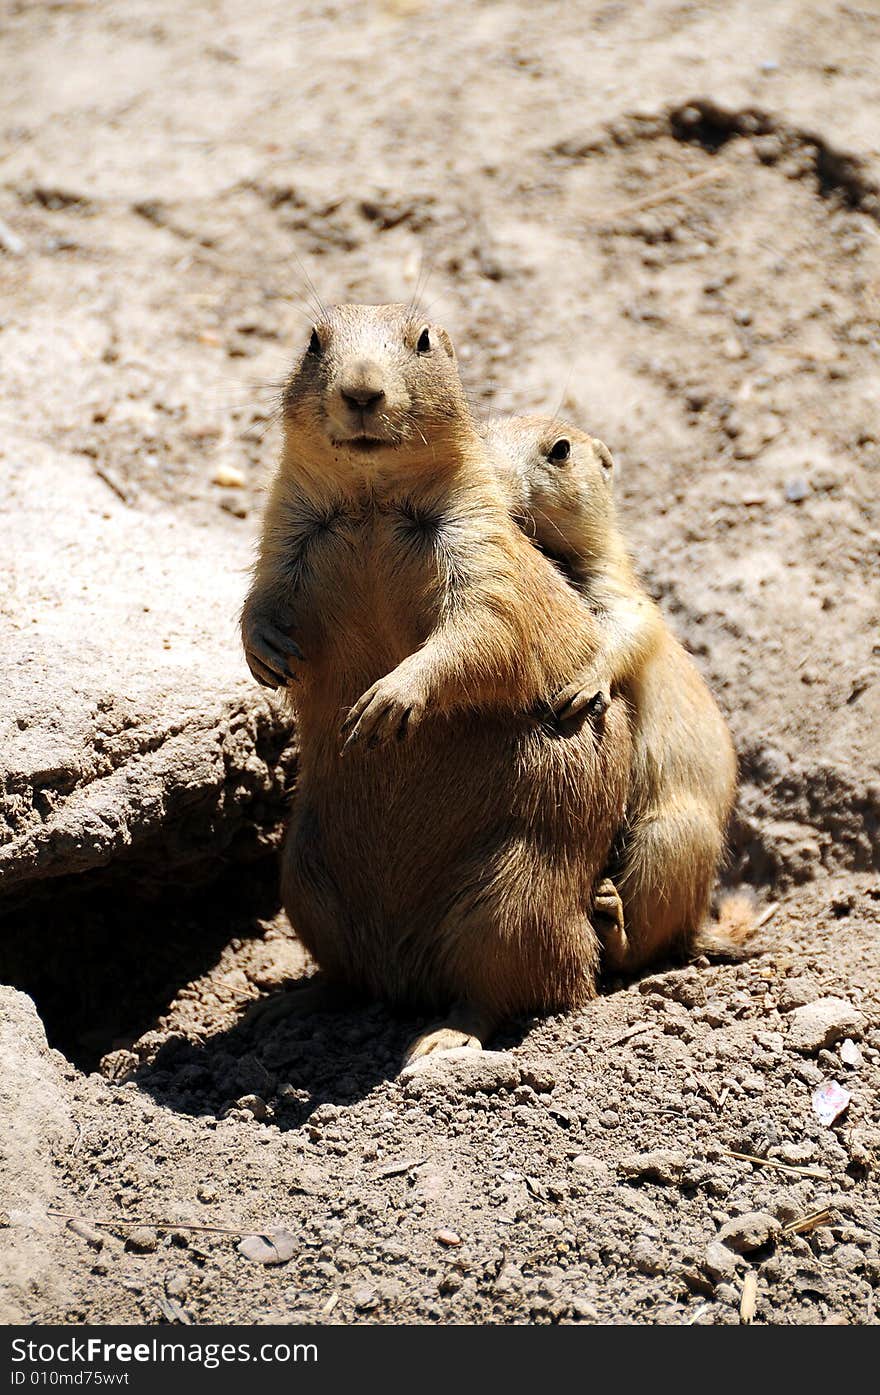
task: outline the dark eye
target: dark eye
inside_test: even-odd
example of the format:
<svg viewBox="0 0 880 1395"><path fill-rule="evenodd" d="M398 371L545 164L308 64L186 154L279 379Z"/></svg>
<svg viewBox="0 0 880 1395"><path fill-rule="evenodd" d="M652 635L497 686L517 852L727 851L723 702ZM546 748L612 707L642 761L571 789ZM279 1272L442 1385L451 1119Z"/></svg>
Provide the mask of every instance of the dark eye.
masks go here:
<svg viewBox="0 0 880 1395"><path fill-rule="evenodd" d="M310 339L307 352L311 355L317 357L321 357L323 350L321 342L318 334L317 329L313 329Z"/></svg>
<svg viewBox="0 0 880 1395"><path fill-rule="evenodd" d="M571 451L571 443L567 438L561 437L556 440L548 452L548 459L555 463L564 463L569 459Z"/></svg>
<svg viewBox="0 0 880 1395"><path fill-rule="evenodd" d="M429 328L425 326L420 332L416 346L418 354L425 354L431 351L432 347Z"/></svg>

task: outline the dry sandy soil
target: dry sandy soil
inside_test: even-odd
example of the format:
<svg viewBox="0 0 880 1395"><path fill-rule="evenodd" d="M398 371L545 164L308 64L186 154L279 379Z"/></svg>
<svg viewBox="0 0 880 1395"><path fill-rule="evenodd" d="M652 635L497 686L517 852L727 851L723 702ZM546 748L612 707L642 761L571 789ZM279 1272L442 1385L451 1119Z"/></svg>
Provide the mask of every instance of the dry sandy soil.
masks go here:
<svg viewBox="0 0 880 1395"><path fill-rule="evenodd" d="M878 523L880 472L880 16L874 6L811 0L637 3L221 2L183 8L171 0L11 3L0 11L0 456L7 587L0 596L5 687L0 764L0 978L28 995L0 988L0 1271L2 1316L37 1322L493 1322L736 1323L755 1279L758 1323L876 1322L880 1279L880 1009ZM243 1023L246 1003L308 967L278 910L273 852L296 757L284 711L250 684L234 634L266 478L277 448L276 387L310 323L301 260L325 299L406 300L425 272L423 298L454 334L476 411L562 410L606 440L616 455L621 510L642 575L715 689L734 731L742 774L727 881L752 884L767 915L749 963L672 969L606 989L591 1009L567 1018L513 1024L489 1053L400 1078L400 1052L418 1025L379 1008L270 1027ZM812 1093L827 1080L844 1085L852 1101L831 1127L816 1117ZM240 1237L281 1226L275 1266L238 1251Z"/></svg>

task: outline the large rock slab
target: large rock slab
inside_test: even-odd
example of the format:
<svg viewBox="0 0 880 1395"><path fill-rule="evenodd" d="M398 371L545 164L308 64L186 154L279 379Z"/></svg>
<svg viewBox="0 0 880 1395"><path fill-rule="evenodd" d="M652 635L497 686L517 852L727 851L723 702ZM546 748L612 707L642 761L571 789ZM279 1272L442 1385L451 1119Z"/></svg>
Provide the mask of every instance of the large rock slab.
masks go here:
<svg viewBox="0 0 880 1395"><path fill-rule="evenodd" d="M57 1199L52 1160L75 1141L75 1128L59 1055L50 1049L32 1001L24 994L0 985L0 1209L3 1213L0 1235L0 1323L20 1323L33 1320L55 1285L55 1257L62 1223L46 1215Z"/></svg>
<svg viewBox="0 0 880 1395"><path fill-rule="evenodd" d="M240 856L273 846L293 756L290 721L279 698L265 696L248 675L237 634L237 616L246 586L252 541L250 526L216 511L216 524L156 502L129 506L103 481L87 458L20 441L6 447L0 506L15 522L16 546L11 560L11 583L0 599L5 694L0 724L0 897L26 890L43 879L92 871L124 856L131 874L155 880L208 870L233 850Z"/></svg>

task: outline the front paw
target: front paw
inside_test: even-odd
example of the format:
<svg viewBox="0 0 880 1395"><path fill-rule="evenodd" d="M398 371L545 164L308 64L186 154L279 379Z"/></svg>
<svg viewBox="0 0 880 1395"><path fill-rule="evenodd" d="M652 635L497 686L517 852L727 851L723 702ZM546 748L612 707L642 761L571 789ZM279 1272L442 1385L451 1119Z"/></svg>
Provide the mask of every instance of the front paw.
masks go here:
<svg viewBox="0 0 880 1395"><path fill-rule="evenodd" d="M343 752L358 744L373 749L394 739L404 740L420 722L426 709L426 702L421 686L411 672L407 672L403 664L367 689L350 710L342 726L344 741Z"/></svg>
<svg viewBox="0 0 880 1395"><path fill-rule="evenodd" d="M262 614L245 615L242 624L242 637L246 660L253 677L263 686L274 689L282 688L296 679L292 661L302 661L304 657L297 643L286 633Z"/></svg>
<svg viewBox="0 0 880 1395"><path fill-rule="evenodd" d="M604 718L611 701L609 686L599 682L594 674L584 673L568 684L556 694L551 704L553 715L559 722L568 724L585 716L599 728L604 724Z"/></svg>

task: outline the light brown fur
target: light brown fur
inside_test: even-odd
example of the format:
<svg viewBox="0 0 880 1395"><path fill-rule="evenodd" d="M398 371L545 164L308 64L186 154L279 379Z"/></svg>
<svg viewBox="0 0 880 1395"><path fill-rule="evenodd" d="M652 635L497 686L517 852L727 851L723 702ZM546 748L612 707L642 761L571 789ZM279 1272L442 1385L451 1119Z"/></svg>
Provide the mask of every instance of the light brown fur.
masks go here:
<svg viewBox="0 0 880 1395"><path fill-rule="evenodd" d="M604 962L613 969L632 971L671 951L733 951L752 929L739 902L729 902L720 922L708 930L706 920L735 792L736 762L727 724L691 658L669 631L660 612L639 584L616 519L611 481L613 461L605 446L574 427L539 417L501 419L488 425L487 437L514 516L545 553L559 562L599 625L603 638L589 665L560 693L556 709L563 718L584 710L596 693L623 697L632 711L633 755L626 821L611 870L622 902L622 918L605 936ZM602 906L613 904L613 887L603 884Z"/></svg>
<svg viewBox="0 0 880 1395"><path fill-rule="evenodd" d="M623 813L631 751L625 704L612 702L601 741L588 723L565 735L536 719L567 680L590 662L598 628L568 584L512 524L502 489L467 408L448 336L399 307L342 306L329 311L285 389L283 454L267 505L258 564L241 622L246 653L256 678L272 686L288 683L302 743L299 779L283 860L282 895L293 925L329 979L398 1002L451 1012L448 1025L417 1044L416 1052L482 1039L505 1016L575 1007L594 995L599 946L589 916L595 882Z"/></svg>

